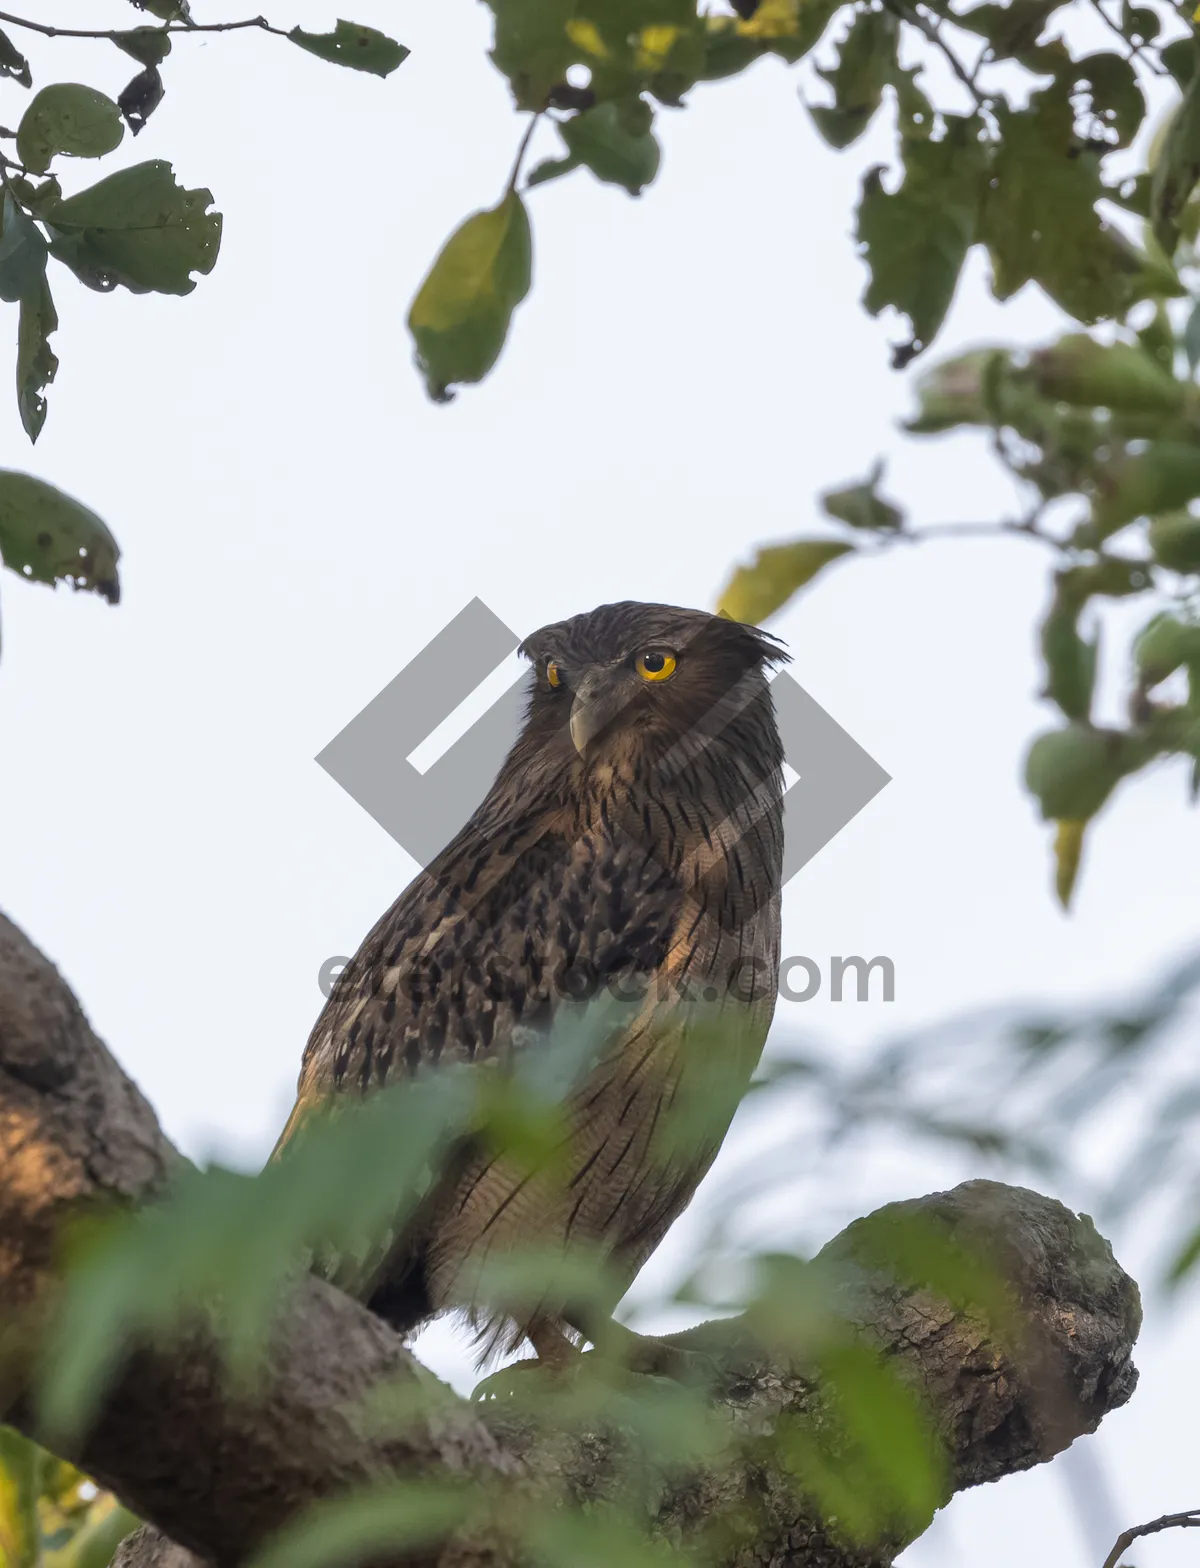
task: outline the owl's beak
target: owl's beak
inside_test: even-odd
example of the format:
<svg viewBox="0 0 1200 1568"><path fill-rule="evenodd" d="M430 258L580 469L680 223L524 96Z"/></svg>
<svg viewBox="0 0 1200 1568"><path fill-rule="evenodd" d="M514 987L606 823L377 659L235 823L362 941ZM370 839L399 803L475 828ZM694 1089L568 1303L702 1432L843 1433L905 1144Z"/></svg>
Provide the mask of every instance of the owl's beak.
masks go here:
<svg viewBox="0 0 1200 1568"><path fill-rule="evenodd" d="M614 671L602 669L588 672L578 685L572 704L569 724L572 741L581 756L585 754L588 746L598 735L621 717L628 696L613 678Z"/></svg>

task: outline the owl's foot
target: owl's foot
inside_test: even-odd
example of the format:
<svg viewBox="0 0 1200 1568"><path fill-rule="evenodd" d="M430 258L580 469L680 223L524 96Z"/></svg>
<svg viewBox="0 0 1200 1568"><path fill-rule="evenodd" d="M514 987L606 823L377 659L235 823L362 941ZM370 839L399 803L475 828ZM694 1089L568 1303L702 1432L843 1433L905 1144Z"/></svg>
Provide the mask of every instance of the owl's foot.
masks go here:
<svg viewBox="0 0 1200 1568"><path fill-rule="evenodd" d="M554 1323L537 1322L529 1326L527 1335L536 1353L534 1357L515 1362L482 1379L472 1391L472 1401L513 1398L529 1391L530 1373L536 1373L560 1383L574 1378L583 1368L583 1354L573 1340Z"/></svg>
<svg viewBox="0 0 1200 1568"><path fill-rule="evenodd" d="M715 1359L700 1351L682 1347L668 1340L638 1334L613 1321L606 1325L597 1350L627 1371L643 1375L662 1377L683 1384L706 1388L715 1387L721 1380L721 1370Z"/></svg>

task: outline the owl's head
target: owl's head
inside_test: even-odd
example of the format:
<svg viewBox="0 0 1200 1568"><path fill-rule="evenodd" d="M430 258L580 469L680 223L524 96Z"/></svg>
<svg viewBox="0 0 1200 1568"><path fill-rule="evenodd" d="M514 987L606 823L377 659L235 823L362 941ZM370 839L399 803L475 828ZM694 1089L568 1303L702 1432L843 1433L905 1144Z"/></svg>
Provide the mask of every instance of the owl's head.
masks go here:
<svg viewBox="0 0 1200 1568"><path fill-rule="evenodd" d="M520 650L535 666L525 738L553 748L570 746L583 760L665 754L680 747L752 749L764 765L777 766L780 758L765 670L789 658L772 635L705 611L627 601L607 605L544 627L527 638Z"/></svg>

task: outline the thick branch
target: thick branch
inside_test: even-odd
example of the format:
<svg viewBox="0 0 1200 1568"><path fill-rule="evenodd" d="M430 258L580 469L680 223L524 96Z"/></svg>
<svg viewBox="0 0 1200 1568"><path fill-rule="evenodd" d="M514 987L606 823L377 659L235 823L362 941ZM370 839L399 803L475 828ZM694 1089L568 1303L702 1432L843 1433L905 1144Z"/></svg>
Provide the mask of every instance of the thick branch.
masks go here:
<svg viewBox="0 0 1200 1568"><path fill-rule="evenodd" d="M396 1438L355 1421L354 1402L381 1381L415 1377L413 1358L384 1325L359 1305L317 1279L305 1279L280 1314L260 1390L252 1398L228 1396L213 1348L194 1338L172 1355L139 1351L112 1387L98 1422L74 1458L158 1529L138 1532L118 1555L122 1568L196 1568L192 1555L235 1564L308 1501L394 1476L465 1474L502 1480L507 1490L597 1498L612 1483L614 1438L600 1431L578 1441L529 1426L501 1404L484 1409L457 1402ZM1037 1193L975 1181L883 1214L922 1210L943 1220L1002 1267L1025 1330L1020 1351L1001 1347L975 1317L864 1264L861 1225L851 1226L823 1254L838 1269L842 1311L924 1390L952 1454L954 1491L1048 1460L1130 1396L1136 1377L1130 1358L1140 1319L1137 1292L1089 1221ZM64 1218L89 1204L152 1194L177 1158L146 1103L93 1033L55 969L0 915L0 1309L26 1336L54 1297L56 1240ZM729 1566L844 1568L889 1564L903 1540L866 1555L841 1547L771 1466L738 1465L662 1479L652 1512L666 1535L686 1541L734 1499L755 1495L760 1524L754 1541L729 1547ZM728 1375L722 1402L732 1426L763 1430L785 1415L820 1418L823 1393L793 1367L767 1363L737 1321L704 1325L679 1339L714 1356ZM31 1433L24 1353L0 1366L0 1414ZM451 1542L420 1560L444 1568L501 1568L500 1544Z"/></svg>

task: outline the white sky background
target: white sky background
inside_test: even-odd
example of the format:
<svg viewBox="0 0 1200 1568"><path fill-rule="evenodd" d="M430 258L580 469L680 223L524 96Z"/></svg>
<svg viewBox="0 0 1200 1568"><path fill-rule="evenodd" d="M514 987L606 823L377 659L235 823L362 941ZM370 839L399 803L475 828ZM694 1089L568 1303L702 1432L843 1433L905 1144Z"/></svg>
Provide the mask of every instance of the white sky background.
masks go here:
<svg viewBox="0 0 1200 1568"><path fill-rule="evenodd" d="M414 288L453 225L500 194L519 132L503 81L486 60L489 13L465 0L406 6L357 0L350 14L394 33L414 54L387 83L339 70L257 34L179 41L166 67L167 98L144 133L104 166L166 156L187 185L210 185L226 220L219 266L187 300L90 294L55 267L61 367L43 437L31 454L10 396L0 400L5 465L40 473L104 514L124 548L121 607L4 580L0 715L4 905L66 973L102 1033L188 1153L258 1162L284 1120L325 957L351 950L417 868L313 761L315 754L475 593L518 631L626 596L710 606L735 559L814 524L815 494L889 455L888 487L922 522L999 517L1013 506L1003 478L973 439L914 443L895 429L911 402L907 379L886 368L897 326L866 318L849 222L861 168L891 151L887 126L844 156L823 148L795 96L800 77L768 61L742 79L695 91L688 111L660 115L663 171L640 202L581 173L531 194L536 282L494 376L444 409L426 402L403 320ZM1197 837L1181 767L1165 768L1124 791L1094 833L1074 914L1065 919L1050 896L1047 834L1018 784L1023 748L1050 716L1035 700L1034 619L1045 598L1047 560L1034 544L949 542L840 567L777 621L803 685L894 775L894 783L787 889L784 950L812 955L888 953L897 965L896 1001L780 1007L777 1036L799 1028L854 1048L885 1033L982 1003L1120 995L1196 944ZM1138 1395L1089 1442L1111 1484L1115 1526L1195 1504L1196 1312L1173 1319L1151 1298ZM1060 1464L960 1497L905 1563L992 1568L1028 1561L1097 1568L1113 1532L1104 1518L1083 1538ZM1026 342L1055 329L1058 314L1032 290L1000 312L972 264L938 353L993 335ZM864 1208L959 1178L896 1146L849 1191L823 1194L829 1232ZM44 44L22 34L39 80L81 78L116 93L136 68L107 44ZM134 25L128 6L38 1L32 9L69 25ZM324 30L336 11L304 0L272 0L272 20ZM1139 1568L1191 1562L1192 1539L1177 1533L1138 1548ZM440 1371L467 1377L461 1352L439 1330L429 1352ZM17 123L21 89L2 83L0 121ZM66 189L92 182L95 166L74 166ZM242 14L200 5L201 20ZM533 157L556 150L547 127Z"/></svg>

